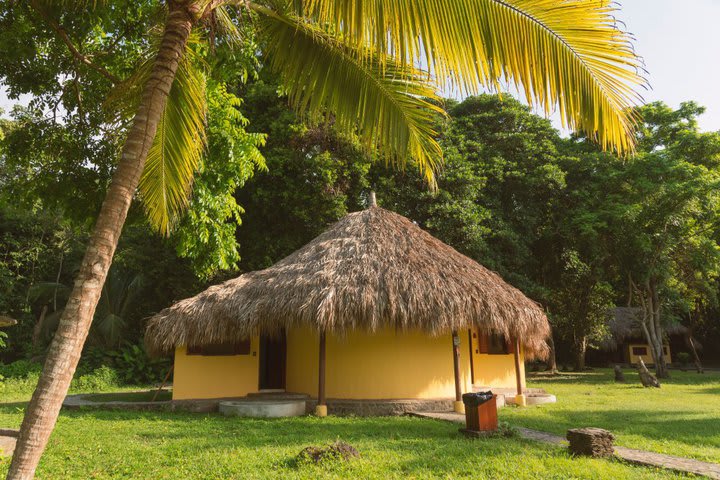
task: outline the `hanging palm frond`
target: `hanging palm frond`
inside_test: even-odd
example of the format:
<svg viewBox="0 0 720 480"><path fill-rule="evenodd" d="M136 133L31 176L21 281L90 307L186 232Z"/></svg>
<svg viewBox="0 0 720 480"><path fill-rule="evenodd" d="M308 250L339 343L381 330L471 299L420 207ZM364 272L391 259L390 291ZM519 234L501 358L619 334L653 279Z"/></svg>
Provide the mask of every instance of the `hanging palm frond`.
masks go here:
<svg viewBox="0 0 720 480"><path fill-rule="evenodd" d="M437 115L444 111L435 104L439 101L426 72L401 66L391 59L381 59L365 50L361 52L321 29L290 15L281 14L262 7L256 7L260 15L260 23L271 67L281 75L292 105L299 112L312 116L331 111L336 126L345 131L357 131L369 147L378 149L391 164L402 168L408 160L416 165L430 184L434 184L434 176L442 157L442 152L435 139L436 133L432 127Z"/></svg>
<svg viewBox="0 0 720 480"><path fill-rule="evenodd" d="M565 125L585 132L604 147L626 152L633 148L632 132L635 119L630 108L641 101L636 89L646 83L641 74L642 62L633 50L630 35L619 28L614 16L618 5L609 0L319 0L294 0L296 14L318 25L327 27L359 48L371 46L395 59L402 65L424 63L443 87L453 86L470 93L477 92L479 87L497 87L502 80L512 83L525 92L529 103L538 102L548 114L556 105Z"/></svg>
<svg viewBox="0 0 720 480"><path fill-rule="evenodd" d="M149 152L139 186L139 190L150 224L162 234L168 236L189 203L193 180L196 172L200 169L205 141L205 124L207 108L204 75L193 61L193 56L187 53L178 68L175 80L171 89L165 109L160 120L154 142Z"/></svg>
<svg viewBox="0 0 720 480"><path fill-rule="evenodd" d="M201 40L193 35L187 45L185 55L180 63L160 121L154 141L147 158L139 186L140 194L150 225L166 237L189 205L194 175L200 170L206 140L205 127L207 110L205 65L194 50ZM134 74L113 89L106 100L105 107L119 123L125 122L136 111L141 97L140 93L149 76L153 60L157 54L158 45L156 41L144 55L145 60L137 69Z"/></svg>

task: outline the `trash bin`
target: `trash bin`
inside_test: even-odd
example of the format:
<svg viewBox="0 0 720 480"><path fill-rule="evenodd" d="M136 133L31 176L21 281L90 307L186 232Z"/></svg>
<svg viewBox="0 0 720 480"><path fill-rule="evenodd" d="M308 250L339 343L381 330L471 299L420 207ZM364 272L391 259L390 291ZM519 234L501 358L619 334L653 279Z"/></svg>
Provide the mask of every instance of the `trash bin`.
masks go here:
<svg viewBox="0 0 720 480"><path fill-rule="evenodd" d="M466 423L466 430L471 431L487 432L497 430L498 426L496 396L490 391L485 392L469 393L461 395L465 407Z"/></svg>

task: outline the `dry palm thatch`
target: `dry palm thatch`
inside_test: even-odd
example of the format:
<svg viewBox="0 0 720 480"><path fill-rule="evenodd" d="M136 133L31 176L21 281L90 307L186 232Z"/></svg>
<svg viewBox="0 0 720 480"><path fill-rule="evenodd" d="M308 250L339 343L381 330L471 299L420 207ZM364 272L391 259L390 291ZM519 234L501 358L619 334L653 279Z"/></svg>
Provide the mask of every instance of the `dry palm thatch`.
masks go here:
<svg viewBox="0 0 720 480"><path fill-rule="evenodd" d="M609 310L608 315L609 316L608 325L609 334L603 340L600 344L601 349L609 351L614 351L626 341L638 338L645 342L645 337L642 328L642 322L643 310L638 307L616 307ZM664 330L667 335L680 335L685 336L689 333L688 329L684 325L677 323L672 323L664 326ZM698 340L692 337L696 348L701 350L702 346Z"/></svg>
<svg viewBox="0 0 720 480"><path fill-rule="evenodd" d="M425 232L406 218L378 207L372 207L363 211L349 214L302 248L266 270L250 272L209 289L160 312L149 321L145 338L148 350L155 355L171 353L177 346L236 342L251 335L276 333L282 330L302 325L340 335L351 330L375 331L389 327L401 331L420 329L433 336L476 326L481 333L498 333L519 339L529 357L543 357L548 352L545 340L549 333L549 323L541 308L497 275Z"/></svg>

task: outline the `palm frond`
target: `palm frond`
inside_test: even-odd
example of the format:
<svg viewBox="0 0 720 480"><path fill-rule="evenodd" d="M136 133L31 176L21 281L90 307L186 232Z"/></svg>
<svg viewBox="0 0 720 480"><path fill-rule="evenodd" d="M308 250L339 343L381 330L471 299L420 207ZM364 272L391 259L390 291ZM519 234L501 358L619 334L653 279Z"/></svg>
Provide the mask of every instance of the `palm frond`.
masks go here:
<svg viewBox="0 0 720 480"><path fill-rule="evenodd" d="M205 89L205 77L195 64L190 53L187 52L180 64L163 113L159 123L156 136L148 154L144 170L139 185L139 190L150 224L162 234L167 236L188 205L194 177L201 165L203 151L205 144L205 123L207 107Z"/></svg>
<svg viewBox="0 0 720 480"><path fill-rule="evenodd" d="M611 0L325 0L294 0L297 15L329 28L357 46L372 47L393 57L401 64L425 63L441 85L458 87L473 94L481 87L497 87L502 79L523 89L530 103L539 103L548 114L556 105L565 125L583 131L603 146L623 152L633 149L632 131L636 120L630 108L641 101L638 88L646 85L642 75L642 62L633 50L631 36L620 28L614 16L618 8Z"/></svg>
<svg viewBox="0 0 720 480"><path fill-rule="evenodd" d="M193 34L187 44L185 53L178 67L174 81L140 180L139 191L150 225L163 235L168 236L189 203L194 174L200 170L206 138L205 131L207 104L205 87L206 81L204 73L205 62L194 52L201 40ZM158 42L154 42L143 56L144 60L130 77L112 89L103 105L113 120L121 124L127 122L137 110L141 96L142 89L149 77L153 61L157 54Z"/></svg>
<svg viewBox="0 0 720 480"><path fill-rule="evenodd" d="M241 45L244 39L243 35L233 21L228 11L226 6L220 6L213 10L214 18L214 24L220 34L225 38L229 45L234 46Z"/></svg>
<svg viewBox="0 0 720 480"><path fill-rule="evenodd" d="M408 160L416 165L430 184L434 186L434 176L442 157L441 149L435 140L436 133L433 128L434 118L443 111L434 104L438 99L426 72L401 66L391 59L382 59L360 48L346 44L319 28L303 22L296 17L256 6L271 68L281 75L292 105L297 111L312 116L331 111L336 126L345 131L357 131L371 149L377 148L387 161L402 169Z"/></svg>

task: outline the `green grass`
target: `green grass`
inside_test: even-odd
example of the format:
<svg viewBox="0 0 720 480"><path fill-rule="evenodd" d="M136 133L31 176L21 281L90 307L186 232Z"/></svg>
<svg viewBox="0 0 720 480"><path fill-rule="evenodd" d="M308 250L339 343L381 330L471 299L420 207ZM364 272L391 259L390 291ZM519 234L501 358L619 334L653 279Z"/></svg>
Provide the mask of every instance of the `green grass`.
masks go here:
<svg viewBox="0 0 720 480"><path fill-rule="evenodd" d="M149 390L147 391L121 392L103 393L87 395L83 399L95 402L152 402L157 390ZM155 401L168 401L172 399L172 393L166 389L157 394Z"/></svg>
<svg viewBox="0 0 720 480"><path fill-rule="evenodd" d="M176 412L103 411L91 408L77 411L63 411L37 473L40 479L69 478L196 479L253 478L313 479L320 478L395 479L415 478L612 479L681 478L671 472L629 465L618 461L571 458L563 448L514 438L467 440L457 433L458 424L404 417L368 418L307 417L269 420L230 418L215 414L196 414ZM628 375L628 385L614 385L611 372L604 371L532 381L532 386L540 386L558 395L558 404L523 409L504 408L500 418L511 423L563 434L567 428L588 425L604 427L616 433L620 444L714 461L720 459L720 375L675 374L660 390L646 390L635 386L636 376ZM335 461L319 465L295 462L295 457L305 446L326 444L339 439L349 442L361 452L361 458L345 463ZM22 420L23 403L0 404L0 427L17 427ZM15 399L27 393L6 388L1 399ZM10 460L0 459L0 476L5 474Z"/></svg>
<svg viewBox="0 0 720 480"><path fill-rule="evenodd" d="M592 372L577 374L573 373L563 374L557 377L531 379L529 387L541 387L558 397L558 403L523 409L507 408L502 410L501 417L512 424L565 435L567 428L593 426L607 429L615 434L619 445L720 463L720 373L699 374L692 372L671 371L671 380L664 380L660 389L646 389L641 386L636 371L625 371L626 384L615 384L611 370L603 369Z"/></svg>
<svg viewBox="0 0 720 480"><path fill-rule="evenodd" d="M228 418L215 414L163 413L86 410L63 412L38 471L38 478L107 478L168 479L273 478L296 479L337 478L379 479L430 478L499 478L510 477L519 479L614 478L650 479L655 478L679 478L671 474L612 461L570 458L563 449L513 438L470 440L460 437L455 424L407 417L381 418L301 418L266 420ZM347 463L329 462L318 466L294 461L302 447L314 444L324 444L337 439L348 441L360 451L362 457ZM0 412L0 425L18 425L21 412L4 407ZM0 473L5 472L9 461L1 460Z"/></svg>

